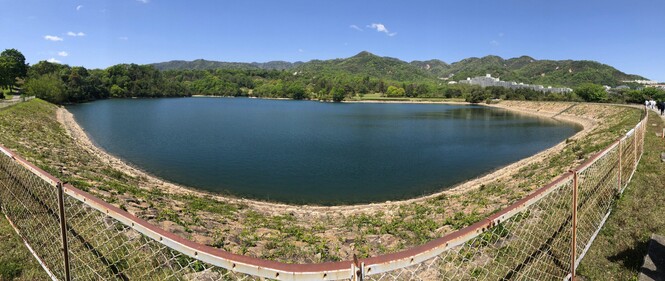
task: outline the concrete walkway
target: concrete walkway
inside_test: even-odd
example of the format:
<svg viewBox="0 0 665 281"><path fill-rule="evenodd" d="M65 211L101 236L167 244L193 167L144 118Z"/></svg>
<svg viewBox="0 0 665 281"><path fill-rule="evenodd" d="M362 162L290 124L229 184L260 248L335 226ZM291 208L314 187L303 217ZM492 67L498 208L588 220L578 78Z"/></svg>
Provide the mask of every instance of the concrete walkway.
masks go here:
<svg viewBox="0 0 665 281"><path fill-rule="evenodd" d="M653 234L651 237L648 248L648 252L645 258L644 263L640 271L638 281L665 281L665 237L659 235Z"/></svg>

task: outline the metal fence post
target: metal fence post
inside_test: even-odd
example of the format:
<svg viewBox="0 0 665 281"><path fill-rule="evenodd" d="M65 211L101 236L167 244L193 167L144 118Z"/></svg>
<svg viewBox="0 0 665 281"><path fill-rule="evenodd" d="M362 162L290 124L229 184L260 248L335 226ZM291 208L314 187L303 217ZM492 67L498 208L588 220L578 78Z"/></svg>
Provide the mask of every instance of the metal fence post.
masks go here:
<svg viewBox="0 0 665 281"><path fill-rule="evenodd" d="M356 255L354 253L353 255L353 261L351 265L351 271L352 275L351 280L354 281L363 281L365 276L365 266L364 262L360 263Z"/></svg>
<svg viewBox="0 0 665 281"><path fill-rule="evenodd" d="M638 126L634 132L633 136L633 140L634 156L635 156L634 161L633 170L635 170L637 166L638 162L638 142L637 140L640 129Z"/></svg>
<svg viewBox="0 0 665 281"><path fill-rule="evenodd" d="M618 185L617 194L620 194L622 189L622 149L624 141L625 140L620 140L618 146Z"/></svg>
<svg viewBox="0 0 665 281"><path fill-rule="evenodd" d="M572 226L571 259L571 281L575 281L576 277L576 270L575 266L576 262L576 253L577 219L577 210L578 188L578 176L579 174L577 170L573 171L573 179L572 202Z"/></svg>
<svg viewBox="0 0 665 281"><path fill-rule="evenodd" d="M64 195L63 186L61 182L57 182L56 184L58 195L59 216L62 242L63 258L65 274L65 280L69 281L71 278L70 274L69 257L68 248L66 223L65 216Z"/></svg>

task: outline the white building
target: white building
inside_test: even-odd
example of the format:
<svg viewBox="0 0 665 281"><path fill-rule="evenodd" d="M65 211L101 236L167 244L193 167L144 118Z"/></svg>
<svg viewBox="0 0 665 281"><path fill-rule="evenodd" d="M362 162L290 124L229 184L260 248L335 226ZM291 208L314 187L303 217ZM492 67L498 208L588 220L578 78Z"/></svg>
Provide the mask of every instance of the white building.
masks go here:
<svg viewBox="0 0 665 281"><path fill-rule="evenodd" d="M492 77L491 74L486 74L486 76L479 76L472 78L468 78L459 82L460 83L475 85L478 85L484 88L485 87L493 86L504 87L514 89L525 88L543 92L558 93L569 93L573 91L572 89L568 88L554 88L550 86L546 88L542 85L533 85L521 83L510 81L502 81L498 78Z"/></svg>

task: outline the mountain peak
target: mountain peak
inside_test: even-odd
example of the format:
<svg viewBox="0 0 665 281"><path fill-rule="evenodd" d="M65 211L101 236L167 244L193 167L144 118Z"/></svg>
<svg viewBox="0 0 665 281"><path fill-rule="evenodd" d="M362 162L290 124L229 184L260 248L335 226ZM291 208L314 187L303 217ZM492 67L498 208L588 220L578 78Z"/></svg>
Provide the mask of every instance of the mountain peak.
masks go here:
<svg viewBox="0 0 665 281"><path fill-rule="evenodd" d="M376 57L376 55L370 52L366 51L362 51L360 52L354 56L352 57Z"/></svg>
<svg viewBox="0 0 665 281"><path fill-rule="evenodd" d="M494 55L488 55L481 58L480 59L480 60L485 61L490 61L501 62L505 60L502 57Z"/></svg>

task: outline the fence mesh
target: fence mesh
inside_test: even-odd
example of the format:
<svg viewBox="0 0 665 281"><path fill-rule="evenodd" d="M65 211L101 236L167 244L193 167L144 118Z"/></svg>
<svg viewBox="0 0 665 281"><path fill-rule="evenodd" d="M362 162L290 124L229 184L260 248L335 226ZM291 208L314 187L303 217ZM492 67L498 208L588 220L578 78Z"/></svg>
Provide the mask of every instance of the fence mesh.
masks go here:
<svg viewBox="0 0 665 281"><path fill-rule="evenodd" d="M592 237L604 222L604 218L610 209L615 197L619 190L618 179L618 145L613 145L605 154L594 161L592 165L582 169L578 174L577 226L576 253L576 261L584 253L586 248L592 241Z"/></svg>
<svg viewBox="0 0 665 281"><path fill-rule="evenodd" d="M569 179L558 186L550 193L524 210L459 246L446 250L441 254L425 262L394 271L368 276L371 280L524 280L549 280L566 275L569 271L572 215L571 211L572 197L571 189L572 181Z"/></svg>
<svg viewBox="0 0 665 281"><path fill-rule="evenodd" d="M195 259L172 249L161 243L135 230L131 227L71 196L65 196L65 204L71 260L72 280L253 280L250 276L225 270Z"/></svg>
<svg viewBox="0 0 665 281"><path fill-rule="evenodd" d="M27 163L0 146L4 153L0 155L0 206L23 239L34 249L34 253L54 279L66 280L68 271L72 280L261 280L266 277L285 280L338 279L404 280L562 280L572 273L575 261L580 261L607 217L617 196L627 184L642 154L645 125L644 118L633 131L577 169L564 175L556 182L542 188L532 195L480 223L457 232L454 239L440 238L441 242L414 255L426 255L425 261L403 264L404 260L391 260L373 264L365 264L349 261L348 274L328 274L330 269L319 267L318 275L296 270L291 272L263 267L262 263L243 260L248 270L238 270L235 260L216 255L212 260L197 256L196 247L185 251L173 246L177 239L167 237L169 243L146 229L147 223L118 210L105 209L90 202L98 199L86 194L68 192L59 185L47 180L44 172L28 168ZM64 210L64 226L59 211L61 206ZM66 236L66 252L62 237L61 232ZM63 192L63 200L59 201L58 192Z"/></svg>
<svg viewBox="0 0 665 281"><path fill-rule="evenodd" d="M29 244L46 267L59 279L63 279L65 275L61 240L57 191L53 186L22 166L11 158L0 153L0 194L3 212L18 229L25 241Z"/></svg>

